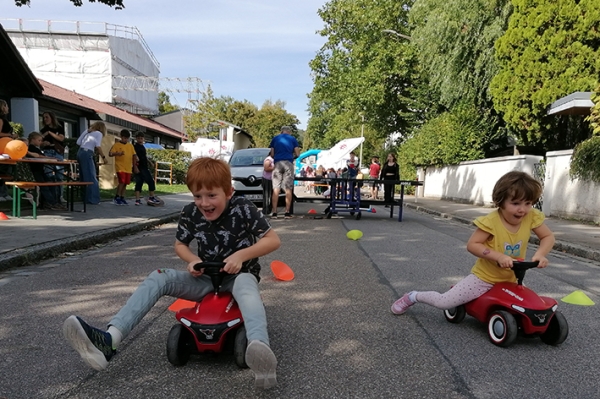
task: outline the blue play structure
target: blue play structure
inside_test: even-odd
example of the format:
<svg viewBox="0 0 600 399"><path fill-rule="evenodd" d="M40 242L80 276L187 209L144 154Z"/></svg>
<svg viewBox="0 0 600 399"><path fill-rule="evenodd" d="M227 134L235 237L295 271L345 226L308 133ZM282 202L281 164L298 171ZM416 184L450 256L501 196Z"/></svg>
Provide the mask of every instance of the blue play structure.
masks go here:
<svg viewBox="0 0 600 399"><path fill-rule="evenodd" d="M303 160L308 157L314 155L318 158L318 154L323 150L317 149L311 149L299 155L295 162L295 174L298 176L303 165L302 160ZM312 164L313 168L316 168L316 164Z"/></svg>

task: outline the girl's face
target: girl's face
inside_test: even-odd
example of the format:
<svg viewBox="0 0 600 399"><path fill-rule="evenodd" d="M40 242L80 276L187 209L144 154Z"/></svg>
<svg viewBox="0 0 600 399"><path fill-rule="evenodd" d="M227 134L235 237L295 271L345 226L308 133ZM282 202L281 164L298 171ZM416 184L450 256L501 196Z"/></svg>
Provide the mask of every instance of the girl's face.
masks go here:
<svg viewBox="0 0 600 399"><path fill-rule="evenodd" d="M44 125L50 125L51 123L51 118L49 114L45 113L44 113L42 117L42 118Z"/></svg>
<svg viewBox="0 0 600 399"><path fill-rule="evenodd" d="M513 198L509 198L504 201L501 205L499 210L503 218L507 223L511 225L516 226L520 225L522 220L531 210L533 206L533 202L525 200L518 200Z"/></svg>
<svg viewBox="0 0 600 399"><path fill-rule="evenodd" d="M0 106L0 113L3 114L8 114L9 110L9 109L8 105L4 104L3 104L1 105Z"/></svg>
<svg viewBox="0 0 600 399"><path fill-rule="evenodd" d="M221 187L209 189L205 188L198 189L192 192L195 204L197 207L208 221L213 221L219 218L226 208L229 201L233 195L233 187L230 193L226 193Z"/></svg>
<svg viewBox="0 0 600 399"><path fill-rule="evenodd" d="M393 162L394 160L392 153L391 155L390 153L387 157L388 162Z"/></svg>

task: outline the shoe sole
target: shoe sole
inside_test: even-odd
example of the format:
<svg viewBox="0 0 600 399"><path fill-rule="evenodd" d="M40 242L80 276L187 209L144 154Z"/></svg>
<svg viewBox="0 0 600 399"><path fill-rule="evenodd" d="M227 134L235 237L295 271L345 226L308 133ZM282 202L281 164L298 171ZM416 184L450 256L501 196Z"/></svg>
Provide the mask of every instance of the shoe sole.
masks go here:
<svg viewBox="0 0 600 399"><path fill-rule="evenodd" d="M271 349L267 345L260 341L251 341L246 350L246 362L248 366L255 374L255 388L267 389L277 385L276 372L277 361L275 356Z"/></svg>
<svg viewBox="0 0 600 399"><path fill-rule="evenodd" d="M84 362L94 369L100 371L104 370L108 366L108 362L102 352L96 348L90 340L76 317L77 316L70 316L63 324L63 334L65 338L76 352L78 352Z"/></svg>

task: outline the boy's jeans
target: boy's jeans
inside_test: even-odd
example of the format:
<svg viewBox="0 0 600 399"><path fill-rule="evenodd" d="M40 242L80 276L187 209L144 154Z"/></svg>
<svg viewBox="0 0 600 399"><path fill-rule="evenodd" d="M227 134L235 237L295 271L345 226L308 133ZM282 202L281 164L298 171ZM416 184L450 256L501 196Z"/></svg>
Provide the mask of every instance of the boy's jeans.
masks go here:
<svg viewBox="0 0 600 399"><path fill-rule="evenodd" d="M213 291L213 288L210 277L203 275L197 278L192 276L189 272L171 269L160 269L151 273L129 298L125 305L113 318L109 324L117 328L125 338L146 314L163 295L194 301L199 301L207 294ZM269 345L267 329L266 313L261 298L256 277L249 273L241 273L236 276L226 276L220 290L231 292L239 306L244 320L248 342L257 339Z"/></svg>

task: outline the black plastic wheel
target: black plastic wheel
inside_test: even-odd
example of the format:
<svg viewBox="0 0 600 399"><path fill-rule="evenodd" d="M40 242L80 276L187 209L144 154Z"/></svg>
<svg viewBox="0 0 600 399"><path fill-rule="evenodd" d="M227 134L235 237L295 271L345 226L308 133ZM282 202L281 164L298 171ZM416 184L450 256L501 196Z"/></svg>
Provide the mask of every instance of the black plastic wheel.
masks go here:
<svg viewBox="0 0 600 399"><path fill-rule="evenodd" d="M551 320L546 331L540 335L541 340L546 344L551 345L558 345L564 342L568 336L569 330L568 324L566 319L560 311L556 311Z"/></svg>
<svg viewBox="0 0 600 399"><path fill-rule="evenodd" d="M169 333L167 341L167 357L170 363L176 366L183 366L188 362L192 351L193 337L190 331L181 324L174 324Z"/></svg>
<svg viewBox="0 0 600 399"><path fill-rule="evenodd" d="M354 216L355 212L350 212L350 215L353 216Z"/></svg>
<svg viewBox="0 0 600 399"><path fill-rule="evenodd" d="M488 334L491 342L498 346L506 347L512 344L516 338L518 333L518 325L513 315L506 311L499 310L492 313L488 322Z"/></svg>
<svg viewBox="0 0 600 399"><path fill-rule="evenodd" d="M237 331L235 336L234 347L233 351L234 355L235 361L238 367L242 368L246 368L248 367L246 363L245 356L247 345L246 328L243 326L237 329Z"/></svg>
<svg viewBox="0 0 600 399"><path fill-rule="evenodd" d="M451 323L457 324L463 321L466 315L466 310L463 304L451 309L444 310L444 315L447 321Z"/></svg>
<svg viewBox="0 0 600 399"><path fill-rule="evenodd" d="M327 219L331 219L332 215L332 212L328 212L326 216Z"/></svg>

